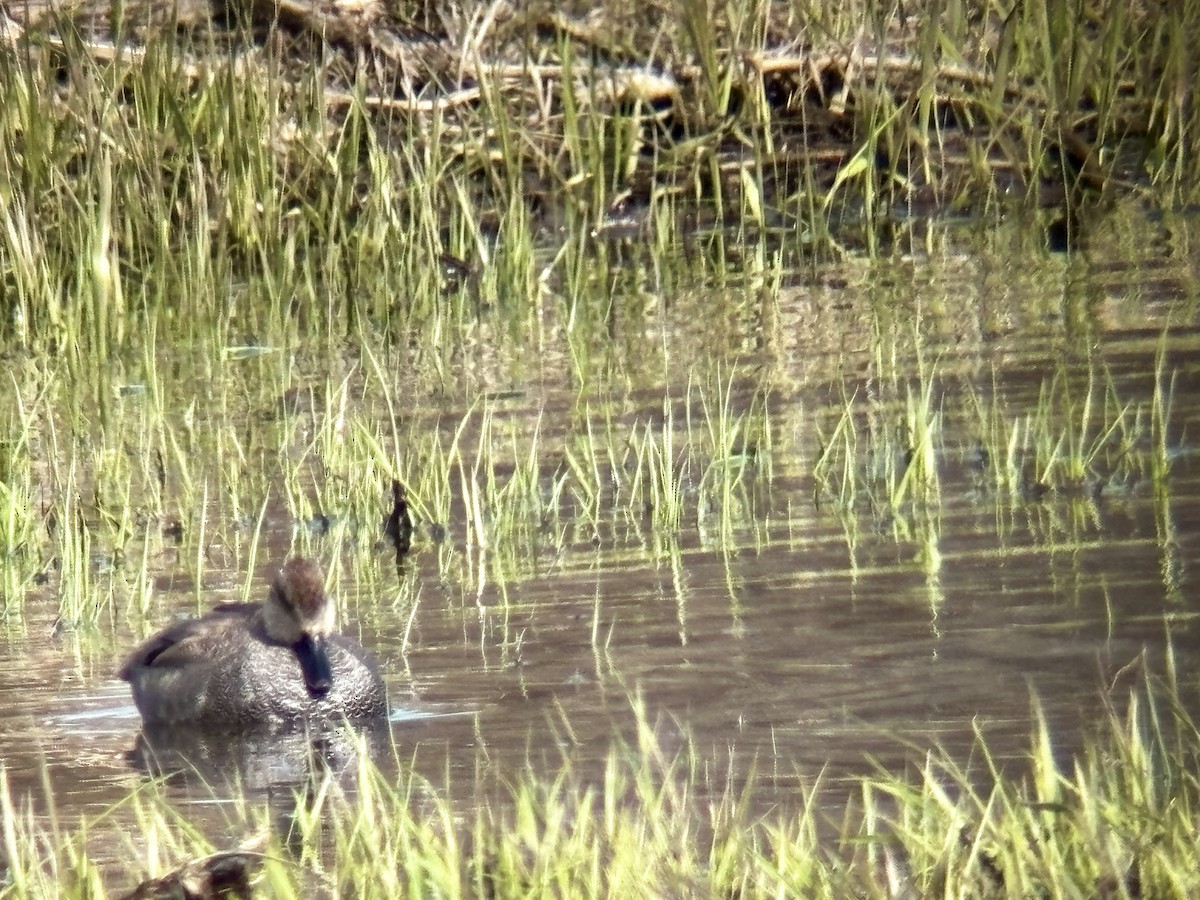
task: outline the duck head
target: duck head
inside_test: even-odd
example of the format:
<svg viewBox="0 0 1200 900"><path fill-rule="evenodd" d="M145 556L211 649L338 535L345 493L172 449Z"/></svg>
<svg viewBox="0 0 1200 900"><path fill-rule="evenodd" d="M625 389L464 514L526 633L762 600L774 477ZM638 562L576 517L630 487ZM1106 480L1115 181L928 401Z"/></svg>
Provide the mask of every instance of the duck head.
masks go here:
<svg viewBox="0 0 1200 900"><path fill-rule="evenodd" d="M273 641L290 647L297 656L307 689L312 696L319 698L324 696L332 686L332 669L325 641L336 629L336 611L333 603L325 591L323 575L318 565L310 559L294 558L287 561L273 581L268 596L263 605L262 622L267 635Z"/></svg>

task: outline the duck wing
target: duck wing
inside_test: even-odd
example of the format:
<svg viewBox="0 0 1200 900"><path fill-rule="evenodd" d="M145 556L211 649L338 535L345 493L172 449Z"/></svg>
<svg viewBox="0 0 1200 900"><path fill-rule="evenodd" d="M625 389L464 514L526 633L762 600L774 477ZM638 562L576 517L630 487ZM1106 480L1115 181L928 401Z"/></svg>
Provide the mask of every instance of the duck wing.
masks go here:
<svg viewBox="0 0 1200 900"><path fill-rule="evenodd" d="M259 608L258 604L227 603L219 605L201 617L177 622L161 630L137 646L129 655L118 671L118 677L128 681L136 669L151 667L159 668L182 667L209 661L227 651L230 641L239 639L249 632L248 626Z"/></svg>

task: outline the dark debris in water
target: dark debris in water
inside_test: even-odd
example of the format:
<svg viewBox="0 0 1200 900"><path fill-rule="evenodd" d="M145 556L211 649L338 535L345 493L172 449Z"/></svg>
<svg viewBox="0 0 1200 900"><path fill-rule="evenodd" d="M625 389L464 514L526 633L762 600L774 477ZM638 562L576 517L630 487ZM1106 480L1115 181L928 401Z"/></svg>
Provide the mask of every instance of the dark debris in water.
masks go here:
<svg viewBox="0 0 1200 900"><path fill-rule="evenodd" d="M122 900L215 900L219 898L250 898L254 896L252 881L261 860L260 854L243 850L216 853L204 858L188 862L164 876L145 880L132 891L122 896Z"/></svg>
<svg viewBox="0 0 1200 900"><path fill-rule="evenodd" d="M392 508L384 524L384 531L386 535L392 542L396 550L397 562L410 551L413 528L413 524L407 501L407 496L404 486L394 479L392 485Z"/></svg>

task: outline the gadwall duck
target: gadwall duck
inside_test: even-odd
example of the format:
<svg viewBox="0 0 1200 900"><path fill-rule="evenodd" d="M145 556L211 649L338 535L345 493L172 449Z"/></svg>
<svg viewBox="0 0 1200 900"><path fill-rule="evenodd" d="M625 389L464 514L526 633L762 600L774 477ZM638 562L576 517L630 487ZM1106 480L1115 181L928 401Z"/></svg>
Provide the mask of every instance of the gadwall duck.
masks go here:
<svg viewBox="0 0 1200 900"><path fill-rule="evenodd" d="M387 711L385 688L374 662L359 643L335 632L335 607L325 590L321 568L311 559L292 558L281 568L262 604L231 603L219 605L204 616L167 627L140 645L119 670L119 676L131 684L134 702L147 724L186 724L237 730L319 719L363 721L383 717Z"/></svg>

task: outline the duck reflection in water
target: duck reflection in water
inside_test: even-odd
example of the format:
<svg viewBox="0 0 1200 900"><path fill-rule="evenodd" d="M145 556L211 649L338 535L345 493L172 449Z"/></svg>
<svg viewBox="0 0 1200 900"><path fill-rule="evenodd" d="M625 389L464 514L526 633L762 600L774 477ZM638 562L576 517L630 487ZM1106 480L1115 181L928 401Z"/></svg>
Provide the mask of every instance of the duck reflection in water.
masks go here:
<svg viewBox="0 0 1200 900"><path fill-rule="evenodd" d="M386 690L375 663L359 643L336 632L334 604L325 591L321 568L311 559L292 558L281 568L262 604L220 604L204 616L168 626L136 648L118 672L131 685L134 701L146 726L187 725L209 731L238 732L325 721L369 722L387 717Z"/></svg>

